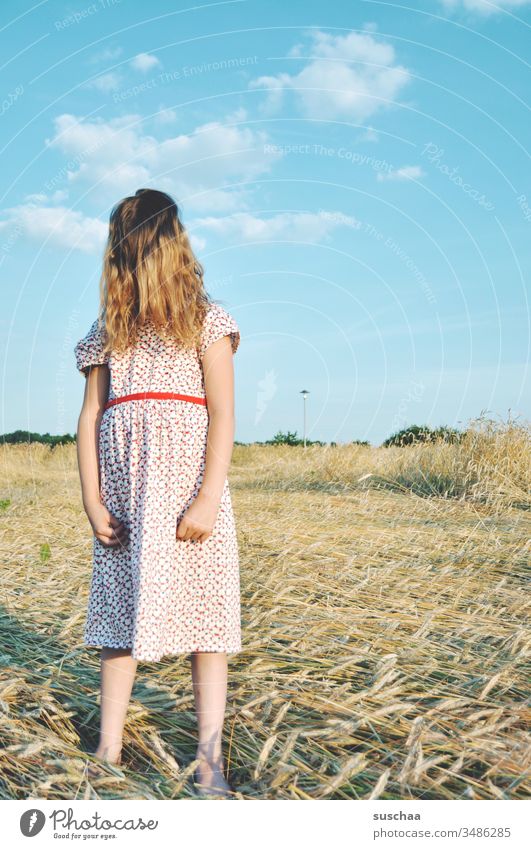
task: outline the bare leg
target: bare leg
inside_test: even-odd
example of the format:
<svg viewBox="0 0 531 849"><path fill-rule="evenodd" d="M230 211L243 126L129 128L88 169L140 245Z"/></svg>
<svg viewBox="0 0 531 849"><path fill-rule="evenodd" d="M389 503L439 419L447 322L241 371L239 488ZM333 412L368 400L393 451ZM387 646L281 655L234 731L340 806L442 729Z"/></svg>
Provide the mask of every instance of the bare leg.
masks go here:
<svg viewBox="0 0 531 849"><path fill-rule="evenodd" d="M226 654L214 652L192 653L192 677L198 728L198 743L196 756L201 762L196 771L198 783L204 788L220 794L232 790L223 776L222 735L226 704L228 664Z"/></svg>
<svg viewBox="0 0 531 849"><path fill-rule="evenodd" d="M94 754L98 758L114 763L119 763L122 746L123 732L128 706L136 672L137 660L132 658L130 649L115 649L104 647L101 652L101 667L100 671L101 685L101 710L100 739L98 747Z"/></svg>

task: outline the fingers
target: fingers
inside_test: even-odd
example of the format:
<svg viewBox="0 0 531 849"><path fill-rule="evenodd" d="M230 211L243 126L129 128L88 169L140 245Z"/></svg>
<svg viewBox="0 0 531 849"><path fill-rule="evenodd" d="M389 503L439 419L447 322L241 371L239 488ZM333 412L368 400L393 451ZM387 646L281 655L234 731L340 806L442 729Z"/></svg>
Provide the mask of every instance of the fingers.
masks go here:
<svg viewBox="0 0 531 849"><path fill-rule="evenodd" d="M128 529L121 521L117 526L112 529L111 534L112 541L117 544L126 545L128 541L129 534Z"/></svg>
<svg viewBox="0 0 531 849"><path fill-rule="evenodd" d="M178 540L187 540L203 542L210 537L212 532L195 522L183 518L179 524L176 535Z"/></svg>
<svg viewBox="0 0 531 849"><path fill-rule="evenodd" d="M101 532L96 532L95 535L98 540L106 547L115 547L119 546L122 547L123 543L117 538L113 538Z"/></svg>
<svg viewBox="0 0 531 849"><path fill-rule="evenodd" d="M111 514L109 520L110 525L114 533L117 537L123 541L128 535L128 529L124 523Z"/></svg>
<svg viewBox="0 0 531 849"><path fill-rule="evenodd" d="M186 522L181 522L177 530L177 538L184 541L189 540L194 540L198 537L200 532L190 523Z"/></svg>
<svg viewBox="0 0 531 849"><path fill-rule="evenodd" d="M110 513L109 518L108 525L95 529L95 535L100 542L108 547L126 546L129 540L129 531L125 524Z"/></svg>
<svg viewBox="0 0 531 849"><path fill-rule="evenodd" d="M190 528L188 524L185 520L181 520L177 528L176 537L183 540L188 538L187 535L190 532Z"/></svg>
<svg viewBox="0 0 531 849"><path fill-rule="evenodd" d="M94 534L99 541L104 545L108 547L126 546L129 541L129 529L123 522L111 514L109 514L108 524L103 527L99 527L95 529ZM200 542L205 542L212 534L212 529L184 517L183 517L177 528L176 535L177 540Z"/></svg>
<svg viewBox="0 0 531 849"><path fill-rule="evenodd" d="M125 547L126 543L122 540L118 538L110 538L100 533L96 533L95 535L99 540L103 544L107 547L121 547L119 548Z"/></svg>
<svg viewBox="0 0 531 849"><path fill-rule="evenodd" d="M123 526L123 522L116 517L112 514L109 514L109 524L114 528L116 528L120 526Z"/></svg>
<svg viewBox="0 0 531 849"><path fill-rule="evenodd" d="M129 533L128 529L121 521L113 530L115 536L124 542L128 537Z"/></svg>

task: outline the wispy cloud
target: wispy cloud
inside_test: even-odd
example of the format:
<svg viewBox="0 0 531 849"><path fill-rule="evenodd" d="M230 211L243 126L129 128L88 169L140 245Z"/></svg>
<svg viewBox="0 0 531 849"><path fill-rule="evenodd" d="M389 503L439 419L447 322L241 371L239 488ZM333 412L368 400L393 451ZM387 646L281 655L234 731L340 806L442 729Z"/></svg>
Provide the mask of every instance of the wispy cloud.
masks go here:
<svg viewBox="0 0 531 849"><path fill-rule="evenodd" d="M206 245L206 239L193 232L189 232L189 236L192 248L195 252L199 252L205 249Z"/></svg>
<svg viewBox="0 0 531 849"><path fill-rule="evenodd" d="M277 240L311 243L317 243L327 239L334 230L342 226L351 226L355 219L350 219L338 212L330 212L325 215L305 212L285 212L266 218L243 212L239 212L221 217L210 216L194 220L194 229L211 233L218 237L236 242L267 242Z"/></svg>
<svg viewBox="0 0 531 849"><path fill-rule="evenodd" d="M156 115L156 121L161 125L174 123L177 119L177 112L171 108L167 108L161 105Z"/></svg>
<svg viewBox="0 0 531 849"><path fill-rule="evenodd" d="M64 200L68 197L68 192L65 190L58 190L49 196L45 193L32 193L25 196L24 199L25 203L36 203L36 204L49 202L54 203L58 203Z"/></svg>
<svg viewBox="0 0 531 849"><path fill-rule="evenodd" d="M425 173L421 167L416 165L410 166L403 166L397 169L392 168L386 172L379 171L376 176L378 181L390 181L388 180L402 181L415 179L419 179L425 175Z"/></svg>
<svg viewBox="0 0 531 849"><path fill-rule="evenodd" d="M144 53L139 53L131 60L130 65L133 69L143 72L150 70L155 67L159 67L161 64L158 58L152 54Z"/></svg>
<svg viewBox="0 0 531 849"><path fill-rule="evenodd" d="M87 217L83 213L59 206L49 206L33 202L28 202L2 211L6 218L0 221L0 230L7 229L12 226L17 226L21 233L32 240L41 243L45 241L49 244L62 249L75 249L87 254L96 253L102 249L108 230L108 225L98 219Z"/></svg>
<svg viewBox="0 0 531 849"><path fill-rule="evenodd" d="M92 64L96 64L108 62L113 61L120 57L123 52L123 48L120 45L115 47L108 47L101 51L96 53L89 58L89 62Z"/></svg>
<svg viewBox="0 0 531 849"><path fill-rule="evenodd" d="M88 88L94 88L104 93L108 93L119 89L122 84L122 79L119 73L113 72L109 72L100 75L86 82L85 85Z"/></svg>
<svg viewBox="0 0 531 849"><path fill-rule="evenodd" d="M410 78L410 73L404 66L397 64L393 46L367 32L336 36L318 30L308 32L310 43L308 47L298 44L293 47L289 55L294 58L300 57L304 64L297 73L282 72L273 76L263 76L251 81L250 87L256 89L270 89L264 108L274 113L282 105L285 92L291 90L300 109L308 116L328 119L343 118L362 120L394 102Z"/></svg>
<svg viewBox="0 0 531 849"><path fill-rule="evenodd" d="M379 135L377 131L373 127L369 126L360 136L360 141L375 142L379 141Z"/></svg>
<svg viewBox="0 0 531 849"><path fill-rule="evenodd" d="M189 210L230 211L247 206L250 190L245 187L246 182L270 171L282 154L278 152L264 152L269 139L265 131L229 125L213 121L198 126L189 134L183 133L159 140L143 130L143 116L134 113L106 121L99 118L87 121L70 114L63 114L54 119L55 135L46 142L69 158L74 164L68 175L69 184L81 183L97 185L99 194L105 202L114 200L117 194L131 193L141 186L148 186L153 177L156 181L156 187L174 194L184 202ZM223 187L231 181L240 185L233 189Z"/></svg>
<svg viewBox="0 0 531 849"><path fill-rule="evenodd" d="M501 12L505 10L515 10L522 7L531 5L531 0L492 0L492 3L488 0L442 0L442 5L449 10L458 9L462 9L484 15L489 15Z"/></svg>

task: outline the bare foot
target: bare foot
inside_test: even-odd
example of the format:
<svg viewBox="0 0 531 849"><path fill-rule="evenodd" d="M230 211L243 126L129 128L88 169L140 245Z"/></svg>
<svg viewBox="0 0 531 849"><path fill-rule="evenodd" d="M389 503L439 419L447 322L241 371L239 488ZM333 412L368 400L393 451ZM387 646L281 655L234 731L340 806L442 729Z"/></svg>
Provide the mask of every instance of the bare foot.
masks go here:
<svg viewBox="0 0 531 849"><path fill-rule="evenodd" d="M115 765L121 765L121 745L116 745L104 747L100 744L96 750L91 755L103 764L108 763ZM89 772L95 775L98 774L98 768L99 764L94 764L89 766Z"/></svg>
<svg viewBox="0 0 531 849"><path fill-rule="evenodd" d="M223 762L221 758L214 761L205 759L204 757L196 756L201 761L194 771L194 781L196 789L203 798L230 798L235 791L226 780L223 773Z"/></svg>
<svg viewBox="0 0 531 849"><path fill-rule="evenodd" d="M121 759L122 742L105 745L99 744L98 747L94 753L94 756L100 759L113 763L119 763Z"/></svg>

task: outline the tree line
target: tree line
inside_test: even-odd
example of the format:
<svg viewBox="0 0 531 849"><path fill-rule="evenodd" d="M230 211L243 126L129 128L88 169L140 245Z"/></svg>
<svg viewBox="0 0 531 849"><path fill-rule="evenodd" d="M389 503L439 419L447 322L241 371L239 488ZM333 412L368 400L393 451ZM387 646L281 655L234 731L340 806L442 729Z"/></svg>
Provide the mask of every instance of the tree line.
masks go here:
<svg viewBox="0 0 531 849"><path fill-rule="evenodd" d="M432 428L427 425L412 425L394 433L382 443L383 447L399 446L399 447L421 442L434 442L440 440L457 443L464 435L462 431L446 426ZM17 430L11 433L0 435L0 442L4 444L39 443L46 444L53 448L58 445L66 445L76 442L76 436L68 433L60 435L43 434L21 430ZM247 443L235 441L234 445L279 445L300 446L304 445L304 439L298 436L297 431L292 432L288 430L284 433L280 429L271 439L260 442ZM333 447L338 444L334 441L328 443L320 440L314 440L306 439L306 445L311 446L315 445L322 446L328 445ZM371 445L367 440L351 440L349 444L367 446Z"/></svg>

